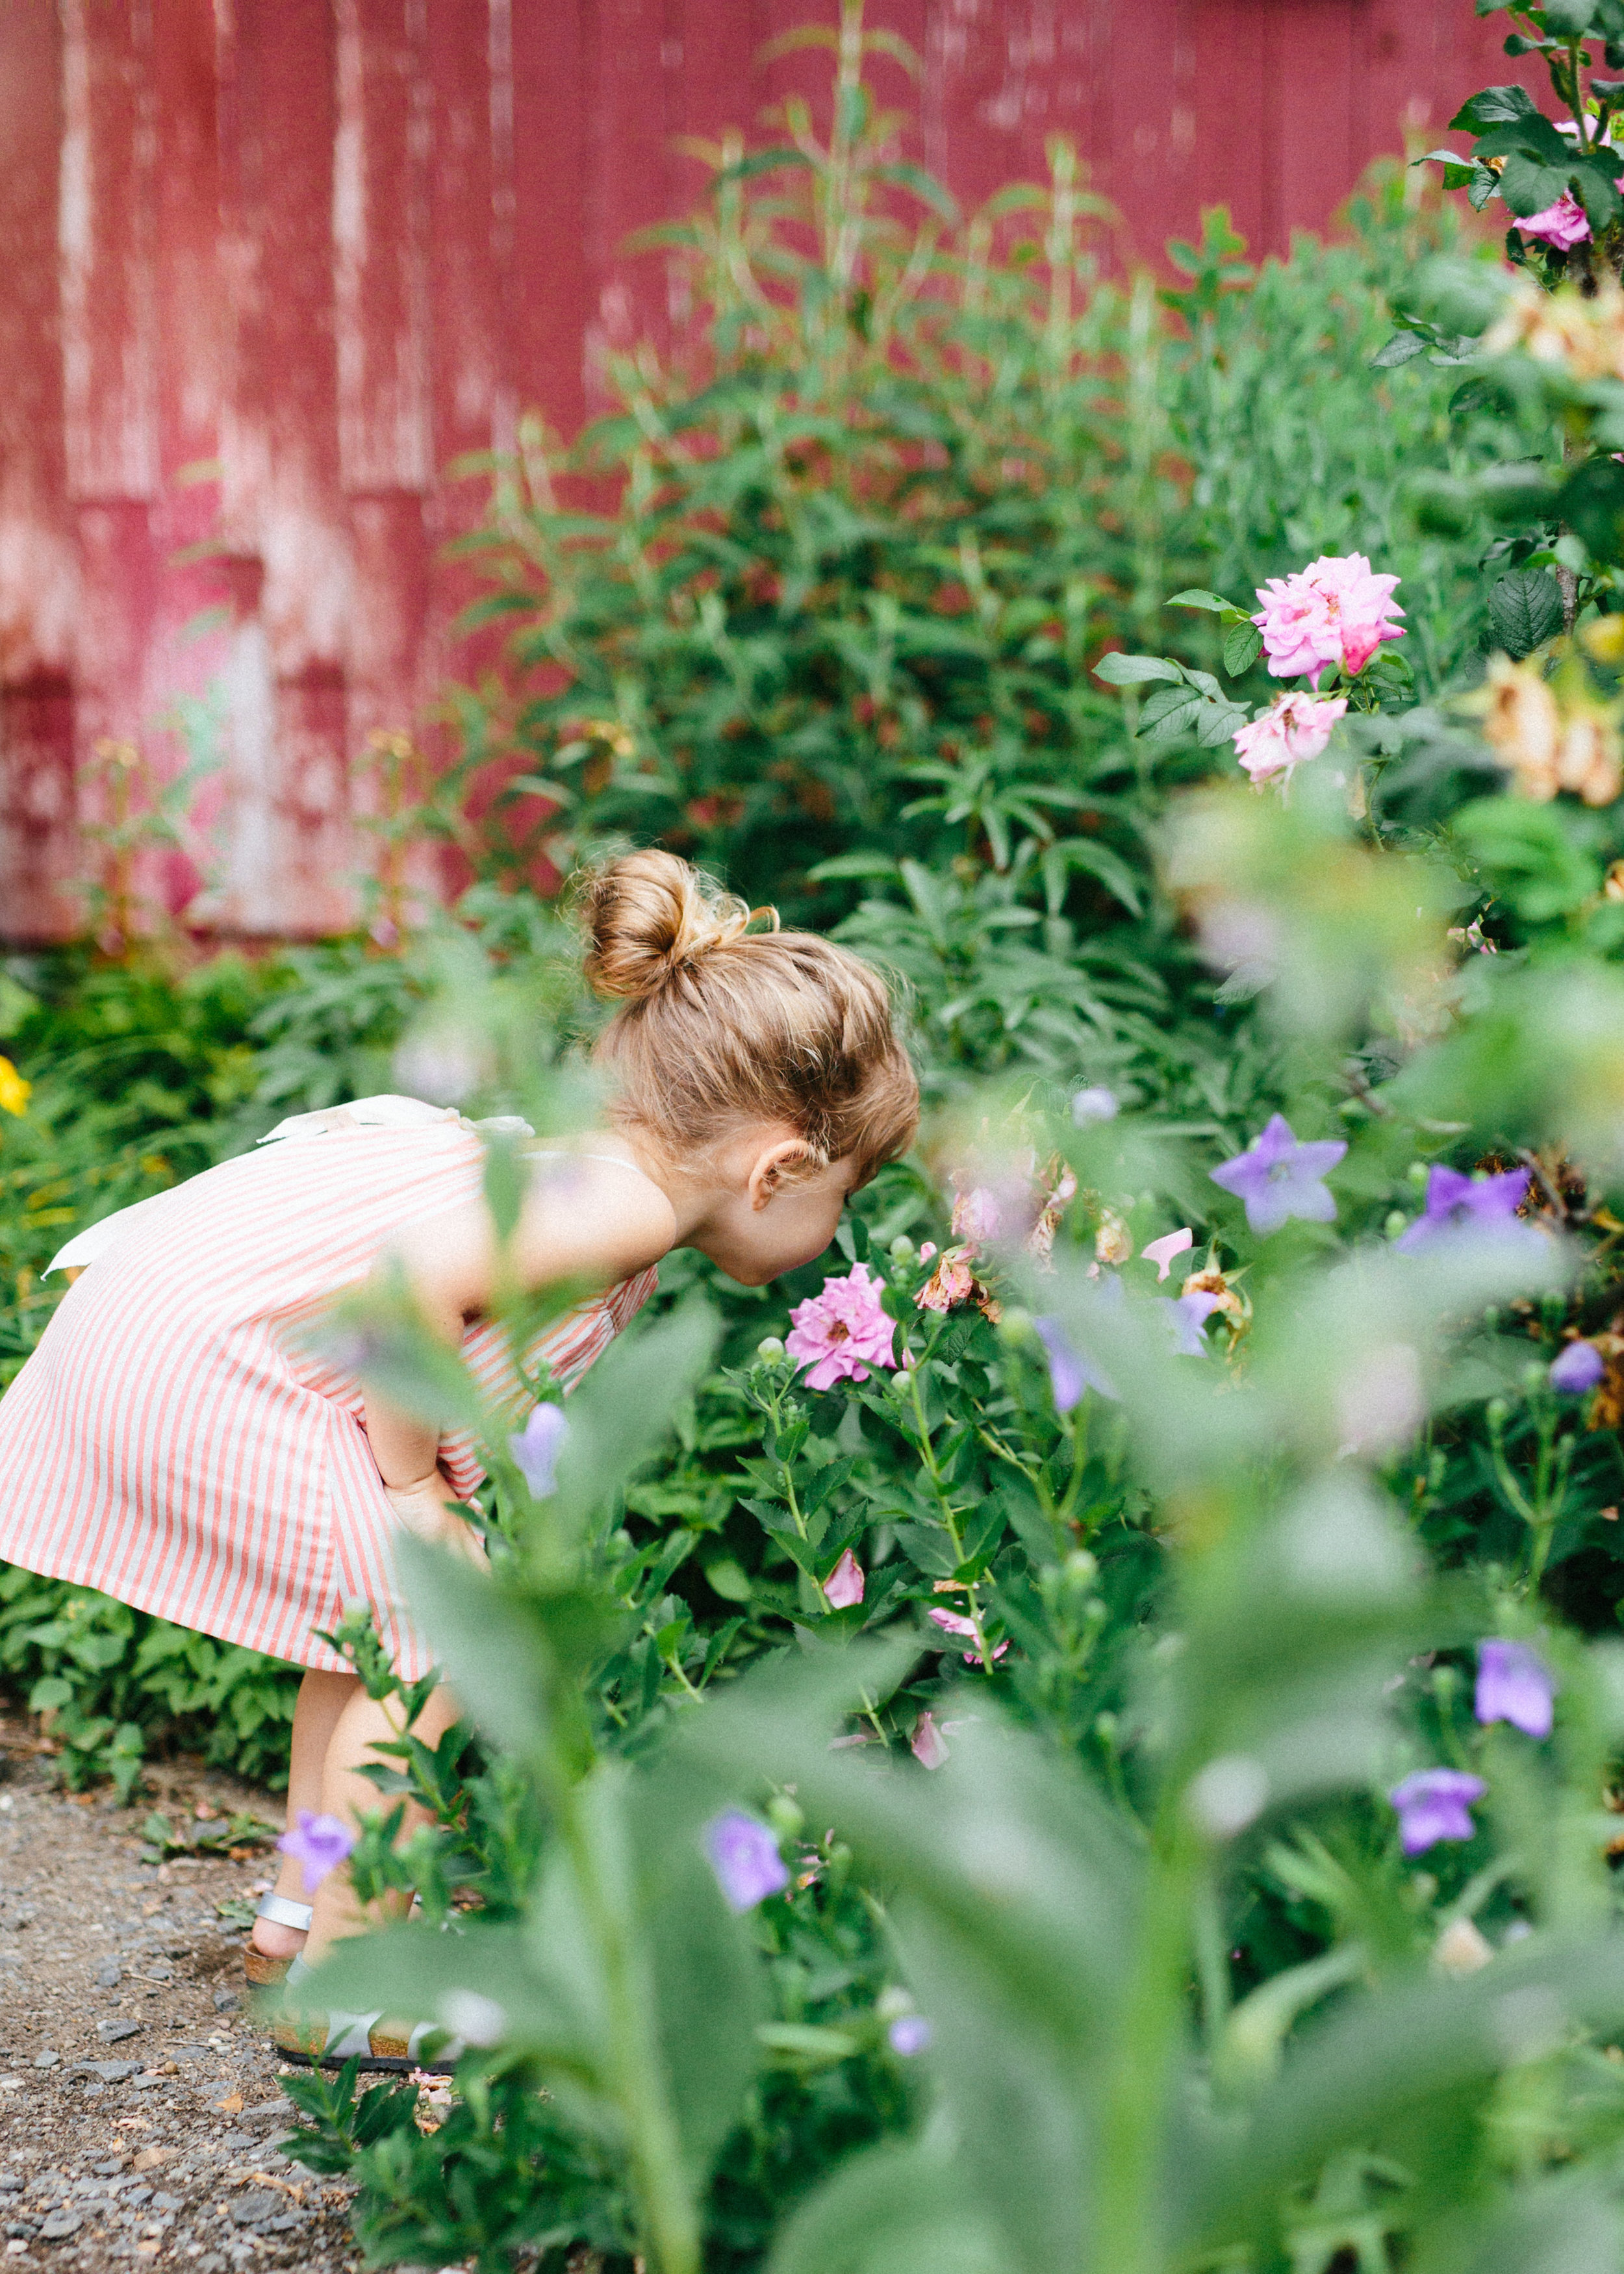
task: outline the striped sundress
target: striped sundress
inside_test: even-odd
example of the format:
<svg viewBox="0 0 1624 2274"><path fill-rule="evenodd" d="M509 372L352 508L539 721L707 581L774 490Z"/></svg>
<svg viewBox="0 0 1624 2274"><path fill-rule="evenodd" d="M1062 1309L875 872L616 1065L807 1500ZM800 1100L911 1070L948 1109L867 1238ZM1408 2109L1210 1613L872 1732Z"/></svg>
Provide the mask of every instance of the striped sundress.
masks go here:
<svg viewBox="0 0 1624 2274"><path fill-rule="evenodd" d="M432 1662L398 1602L389 1543L397 1527L367 1445L359 1382L310 1346L310 1333L335 1294L358 1285L402 1228L465 1203L480 1192L485 1148L473 1124L413 1100L381 1099L296 1119L254 1153L230 1160L91 1229L56 1260L87 1264L0 1404L0 1560L94 1588L180 1624L311 1668L344 1671L346 1662L315 1634L336 1627L351 1604L369 1602L402 1676L416 1679ZM654 1290L652 1269L573 1308L554 1322L529 1353L572 1386ZM464 1334L463 1354L491 1400L523 1396L500 1334L477 1321ZM461 1496L476 1491L483 1473L471 1437L447 1436L440 1461Z"/></svg>

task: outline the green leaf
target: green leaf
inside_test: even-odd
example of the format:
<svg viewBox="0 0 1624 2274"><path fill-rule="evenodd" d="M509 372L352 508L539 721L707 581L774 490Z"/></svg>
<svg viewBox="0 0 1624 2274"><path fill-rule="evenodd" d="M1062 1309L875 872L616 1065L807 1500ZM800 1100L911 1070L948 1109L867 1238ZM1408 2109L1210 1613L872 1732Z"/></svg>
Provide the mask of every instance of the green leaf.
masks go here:
<svg viewBox="0 0 1624 2274"><path fill-rule="evenodd" d="M1405 330L1396 333L1371 359L1371 368L1382 370L1398 367L1410 361L1425 351L1427 343L1424 338L1415 331Z"/></svg>
<svg viewBox="0 0 1624 2274"><path fill-rule="evenodd" d="M1170 740L1192 727L1205 704L1205 698L1197 691L1182 687L1161 690L1146 700L1140 716L1139 732L1154 741Z"/></svg>
<svg viewBox="0 0 1624 2274"><path fill-rule="evenodd" d="M831 2180L798 2207L776 2241L766 2274L1014 2274L989 2222L968 2201L952 2157L912 2143L887 2145L851 2157L839 2166Z"/></svg>
<svg viewBox="0 0 1624 2274"><path fill-rule="evenodd" d="M663 1756L624 1788L623 1803L635 1869L635 1918L653 2003L653 2022L691 2185L697 2192L738 2115L758 2060L755 2032L766 2012L765 1989L749 1924L728 1909L704 1849L704 1829L723 1802L713 1780Z"/></svg>
<svg viewBox="0 0 1624 2274"><path fill-rule="evenodd" d="M1491 590L1488 605L1490 626L1497 645L1514 659L1520 659L1560 631L1564 617L1561 592L1555 578L1547 569L1513 571L1498 578Z"/></svg>
<svg viewBox="0 0 1624 2274"><path fill-rule="evenodd" d="M1230 676L1239 676L1251 667L1262 651L1263 636L1258 627L1248 621L1231 627L1225 637L1222 651L1223 668Z"/></svg>
<svg viewBox="0 0 1624 2274"><path fill-rule="evenodd" d="M1122 686L1136 685L1155 681L1163 681L1183 683L1185 674L1177 663L1156 657L1111 652L1103 657L1094 667L1095 675L1110 685Z"/></svg>
<svg viewBox="0 0 1624 2274"><path fill-rule="evenodd" d="M1509 797L1478 799L1462 808L1453 817L1453 832L1491 884L1530 923L1548 922L1582 905L1601 890L1601 866L1592 853L1575 840L1578 817L1570 809Z"/></svg>
<svg viewBox="0 0 1624 2274"><path fill-rule="evenodd" d="M498 1743L533 1759L547 1737L553 1717L555 1660L552 1637L533 1599L461 1556L404 1535L397 1541L397 1555L417 1618L468 1713Z"/></svg>
<svg viewBox="0 0 1624 2274"><path fill-rule="evenodd" d="M1616 562L1624 558L1624 469L1610 456L1590 458L1582 463L1561 486L1558 501L1561 516L1601 561Z"/></svg>
<svg viewBox="0 0 1624 2274"><path fill-rule="evenodd" d="M1479 135L1498 124L1539 115L1532 100L1525 89L1518 84L1490 87L1471 97L1448 123L1449 130L1463 129Z"/></svg>
<svg viewBox="0 0 1624 2274"><path fill-rule="evenodd" d="M1499 177L1501 199L1514 215L1520 217L1540 213L1559 200L1568 186L1570 168L1545 164L1515 153L1507 158Z"/></svg>
<svg viewBox="0 0 1624 2274"><path fill-rule="evenodd" d="M1560 39L1582 38L1590 29L1598 12L1597 0L1543 0L1542 11L1545 29L1547 34Z"/></svg>
<svg viewBox="0 0 1624 2274"><path fill-rule="evenodd" d="M1170 606L1181 606L1221 614L1233 608L1234 604L1210 591L1200 588L1190 588L1171 596L1164 605Z"/></svg>
<svg viewBox="0 0 1624 2274"><path fill-rule="evenodd" d="M400 2020L447 2022L446 2001L466 1991L496 2002L505 2017L504 2042L540 2054L576 2060L585 2052L581 2016L533 1967L527 1930L517 1924L461 1918L449 1931L410 1923L381 1929L338 1945L316 1972L321 2000L343 2010L365 2012L381 2007Z"/></svg>

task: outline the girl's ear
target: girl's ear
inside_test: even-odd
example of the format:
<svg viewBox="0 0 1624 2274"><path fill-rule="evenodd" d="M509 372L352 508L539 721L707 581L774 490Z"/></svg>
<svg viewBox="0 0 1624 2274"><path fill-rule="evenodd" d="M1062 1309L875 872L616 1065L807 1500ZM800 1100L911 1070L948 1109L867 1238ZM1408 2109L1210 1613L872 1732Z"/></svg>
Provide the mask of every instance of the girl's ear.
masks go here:
<svg viewBox="0 0 1624 2274"><path fill-rule="evenodd" d="M763 1149L755 1158L746 1186L752 1212L763 1210L799 1168L813 1158L812 1149L802 1139L783 1139Z"/></svg>

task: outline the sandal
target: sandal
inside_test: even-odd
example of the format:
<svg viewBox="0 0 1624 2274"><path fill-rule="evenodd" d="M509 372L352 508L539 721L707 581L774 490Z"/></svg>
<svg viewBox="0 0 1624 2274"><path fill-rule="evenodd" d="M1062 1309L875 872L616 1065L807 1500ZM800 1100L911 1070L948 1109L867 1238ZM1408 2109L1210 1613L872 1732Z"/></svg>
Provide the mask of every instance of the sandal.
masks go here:
<svg viewBox="0 0 1624 2274"><path fill-rule="evenodd" d="M337 2069L358 2059L361 2071L401 2074L415 2071L449 2076L465 2047L465 2043L434 2022L405 2023L386 2018L381 2011L364 2014L317 2007L301 2008L292 2002L306 1983L314 1980L314 1970L295 1957L284 1976L282 2007L269 2016L272 2045L285 2059L308 2066Z"/></svg>
<svg viewBox="0 0 1624 2274"><path fill-rule="evenodd" d="M254 1916L307 1935L312 1925L313 1906L268 1892L261 1898ZM258 1948L250 1939L244 1951L244 1963L246 1978L252 1987L260 1989L276 1988L285 1980L292 1959L275 1956Z"/></svg>

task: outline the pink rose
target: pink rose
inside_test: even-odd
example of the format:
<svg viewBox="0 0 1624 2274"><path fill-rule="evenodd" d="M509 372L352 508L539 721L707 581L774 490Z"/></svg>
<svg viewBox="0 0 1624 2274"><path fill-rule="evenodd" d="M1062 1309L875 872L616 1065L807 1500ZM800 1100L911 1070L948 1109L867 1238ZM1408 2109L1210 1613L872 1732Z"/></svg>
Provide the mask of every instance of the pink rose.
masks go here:
<svg viewBox="0 0 1624 2274"><path fill-rule="evenodd" d="M949 1758L949 1750L932 1713L927 1710L919 1713L910 1742L910 1750L925 1768L934 1771L944 1765Z"/></svg>
<svg viewBox="0 0 1624 2274"><path fill-rule="evenodd" d="M865 1600L865 1575L849 1547L842 1554L824 1585L825 1598L832 1608L840 1609L859 1606Z"/></svg>
<svg viewBox="0 0 1624 2274"><path fill-rule="evenodd" d="M1570 191L1565 191L1555 203L1534 215L1514 218L1513 225L1524 237L1532 237L1564 252L1577 244L1590 240L1592 231L1583 210Z"/></svg>
<svg viewBox="0 0 1624 2274"><path fill-rule="evenodd" d="M1320 698L1298 690L1281 694L1261 716L1235 733L1233 739L1240 763L1257 787L1273 780L1288 780L1296 764L1320 756L1327 745L1333 727L1347 710L1346 698Z"/></svg>
<svg viewBox="0 0 1624 2274"><path fill-rule="evenodd" d="M881 1306L885 1281L870 1278L866 1263L857 1262L845 1277L827 1277L820 1294L799 1304L791 1313L792 1328L784 1343L787 1353L797 1367L807 1366L806 1386L826 1390L842 1378L865 1382L873 1366L894 1369L893 1340L895 1325Z"/></svg>
<svg viewBox="0 0 1624 2274"><path fill-rule="evenodd" d="M1317 688L1321 671L1329 664L1340 664L1352 675L1361 671L1381 643L1404 636L1402 629L1389 619L1404 614L1392 597L1399 581L1397 576L1376 575L1365 555L1324 556L1285 579L1271 579L1257 591L1263 607L1251 620L1261 629L1270 673L1280 678L1309 675Z"/></svg>
<svg viewBox="0 0 1624 2274"><path fill-rule="evenodd" d="M998 1195L989 1187L978 1186L967 1193L960 1193L956 1199L951 1223L951 1233L972 1253L998 1238L1001 1227L1002 1211Z"/></svg>

